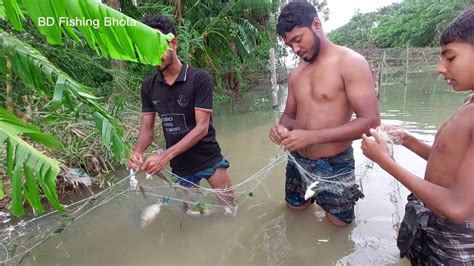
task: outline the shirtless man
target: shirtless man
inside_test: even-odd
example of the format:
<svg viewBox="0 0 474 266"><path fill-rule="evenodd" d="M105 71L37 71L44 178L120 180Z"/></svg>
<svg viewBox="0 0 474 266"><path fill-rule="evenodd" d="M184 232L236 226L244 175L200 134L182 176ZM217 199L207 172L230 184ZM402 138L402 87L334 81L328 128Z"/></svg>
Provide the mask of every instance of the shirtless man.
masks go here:
<svg viewBox="0 0 474 266"><path fill-rule="evenodd" d="M347 48L333 44L326 37L314 6L305 2L292 2L283 8L278 20L277 31L284 41L303 61L288 77L288 97L285 110L278 124L271 129L269 135L272 142L283 145L291 153L286 171L285 197L289 208L300 209L307 208L310 202L303 197L309 184L337 174L340 178L330 180L346 184L341 192L334 186L332 190L330 183L321 182L322 186L316 187L316 193L313 199L325 210L327 219L337 225L348 225L354 220L354 203L363 196L355 183L353 151L351 145L353 140L360 138L361 134L378 125L380 121L373 77L368 63L361 55ZM311 177L300 174L295 162L313 175ZM357 119L350 120L354 112Z"/></svg>
<svg viewBox="0 0 474 266"><path fill-rule="evenodd" d="M440 128L436 135L433 146L427 145L406 132L394 127L386 129L388 135L401 136L401 144L423 158L428 161L424 179L418 178L400 166L389 156L385 142L371 129L375 141L363 136L362 149L365 155L378 164L410 190L413 194L409 196L397 241L402 257L407 256L411 261L413 265L472 265L474 261L474 98L471 94L465 102ZM440 38L441 56L438 71L455 91L474 91L474 8L470 8L451 23L444 31Z"/></svg>

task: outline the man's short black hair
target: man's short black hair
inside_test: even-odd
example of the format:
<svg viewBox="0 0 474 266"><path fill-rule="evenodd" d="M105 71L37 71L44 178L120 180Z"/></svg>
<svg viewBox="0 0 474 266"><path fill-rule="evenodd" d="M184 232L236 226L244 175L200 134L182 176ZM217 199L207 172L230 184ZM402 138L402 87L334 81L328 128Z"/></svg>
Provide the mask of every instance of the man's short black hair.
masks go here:
<svg viewBox="0 0 474 266"><path fill-rule="evenodd" d="M315 17L319 17L318 16L316 9L312 4L305 1L296 1L288 4L282 9L278 19L277 27L276 27L278 35L282 36L286 33L292 31L296 27L310 27Z"/></svg>
<svg viewBox="0 0 474 266"><path fill-rule="evenodd" d="M440 45L446 45L450 43L455 41L467 43L474 45L474 7L471 7L456 18L445 28L440 38Z"/></svg>
<svg viewBox="0 0 474 266"><path fill-rule="evenodd" d="M147 16L142 18L141 22L151 27L160 31L161 33L166 34L171 33L176 36L176 28L174 23L170 17L163 15L155 15L151 16Z"/></svg>

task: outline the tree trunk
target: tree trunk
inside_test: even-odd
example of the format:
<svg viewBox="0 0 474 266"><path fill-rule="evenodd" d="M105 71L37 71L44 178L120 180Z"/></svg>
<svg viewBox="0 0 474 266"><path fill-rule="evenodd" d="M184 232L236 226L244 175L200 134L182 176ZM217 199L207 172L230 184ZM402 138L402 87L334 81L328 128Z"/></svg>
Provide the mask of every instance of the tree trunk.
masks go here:
<svg viewBox="0 0 474 266"><path fill-rule="evenodd" d="M175 6L174 11L174 15L176 19L176 26L179 27L183 24L182 9L182 7L181 0L172 0L172 2L174 5Z"/></svg>
<svg viewBox="0 0 474 266"><path fill-rule="evenodd" d="M225 75L226 77L227 83L229 88L234 95L240 95L240 88L239 83L234 72L229 72Z"/></svg>
<svg viewBox="0 0 474 266"><path fill-rule="evenodd" d="M114 9L119 11L120 9L120 4L119 0L106 0L106 4L110 7L114 8ZM124 62L120 60L115 60L111 59L110 61L113 68L116 69L123 69L124 67Z"/></svg>

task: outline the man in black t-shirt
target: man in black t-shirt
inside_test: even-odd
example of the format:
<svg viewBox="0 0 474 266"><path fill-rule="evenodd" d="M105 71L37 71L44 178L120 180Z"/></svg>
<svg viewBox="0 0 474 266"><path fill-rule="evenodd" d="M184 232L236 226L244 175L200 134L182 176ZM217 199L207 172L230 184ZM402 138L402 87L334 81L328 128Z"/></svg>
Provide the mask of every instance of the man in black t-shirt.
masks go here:
<svg viewBox="0 0 474 266"><path fill-rule="evenodd" d="M155 73L144 80L141 91L142 109L141 128L136 145L128 162L130 168L153 175L159 172L169 163L174 174L180 177L178 181L180 185L187 187L198 185L201 179L206 179L212 188L224 189L232 186L227 170L229 163L221 154L212 123L212 107L214 83L211 77L206 71L192 67L185 63L181 62L177 56L177 39L173 38L169 43L168 52L161 58L162 62ZM155 119L156 113L160 116L167 148L163 153L153 154L144 160L143 153L153 140ZM176 35L174 23L166 16L145 17L142 21L149 26L165 34L171 33ZM233 204L233 195L226 195L219 200Z"/></svg>

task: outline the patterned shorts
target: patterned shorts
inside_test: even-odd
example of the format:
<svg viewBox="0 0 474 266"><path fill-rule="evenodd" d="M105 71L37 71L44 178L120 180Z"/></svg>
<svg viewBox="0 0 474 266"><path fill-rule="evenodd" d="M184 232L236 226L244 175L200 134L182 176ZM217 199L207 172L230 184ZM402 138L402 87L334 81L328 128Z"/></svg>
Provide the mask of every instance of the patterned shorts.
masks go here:
<svg viewBox="0 0 474 266"><path fill-rule="evenodd" d="M349 224L355 219L354 210L354 206L356 201L364 196L355 183L353 149L350 147L335 156L311 160L300 156L297 152L293 152L289 158L286 170L285 199L287 203L293 206L298 207L303 205L307 202L304 198L305 193L308 186L315 181L320 181L315 190L315 194L311 200L314 201L326 211L345 223ZM304 172L309 173L309 175L303 174Z"/></svg>
<svg viewBox="0 0 474 266"><path fill-rule="evenodd" d="M198 172L192 175L185 176L181 176L181 177L182 178L177 181L181 186L186 187L191 187L194 185L199 185L201 179L208 179L214 174L216 170L220 168L224 168L226 169L230 167L230 165L228 161L224 158L222 158L222 160L210 167L204 170Z"/></svg>

